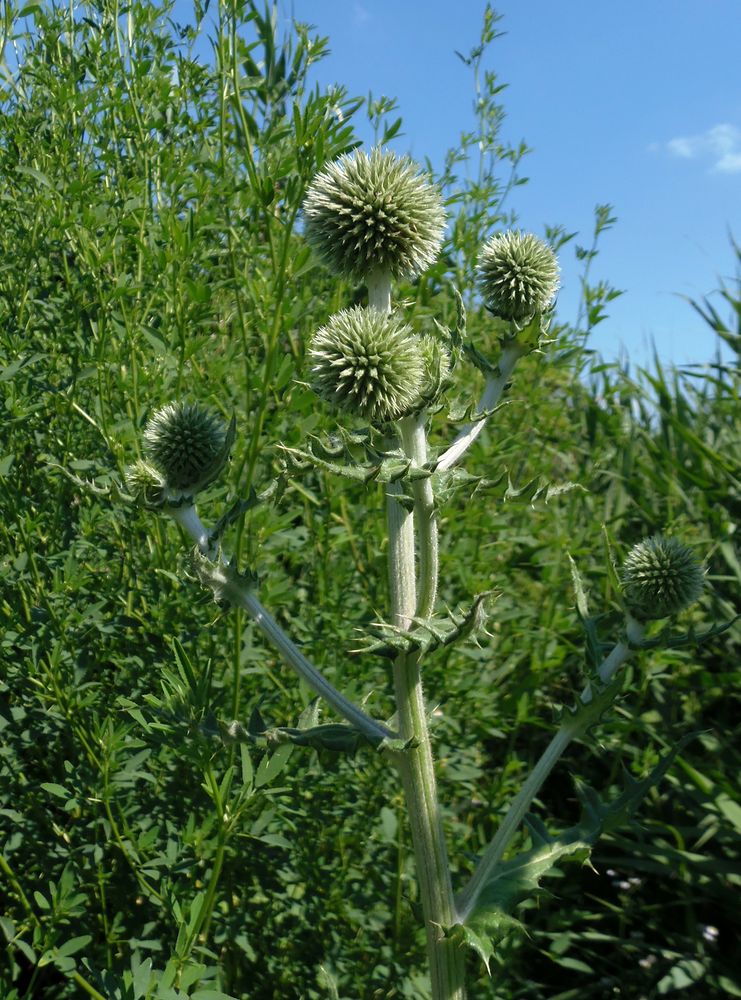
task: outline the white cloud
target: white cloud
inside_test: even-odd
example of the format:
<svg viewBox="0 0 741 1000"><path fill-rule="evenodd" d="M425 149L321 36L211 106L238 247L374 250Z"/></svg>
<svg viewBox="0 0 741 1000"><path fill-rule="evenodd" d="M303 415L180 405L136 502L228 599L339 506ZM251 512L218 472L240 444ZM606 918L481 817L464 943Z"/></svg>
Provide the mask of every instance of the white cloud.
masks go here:
<svg viewBox="0 0 741 1000"><path fill-rule="evenodd" d="M676 137L665 143L665 148L671 155L686 159L712 159L712 170L726 173L741 172L741 129L726 122L714 126L702 133L689 136Z"/></svg>

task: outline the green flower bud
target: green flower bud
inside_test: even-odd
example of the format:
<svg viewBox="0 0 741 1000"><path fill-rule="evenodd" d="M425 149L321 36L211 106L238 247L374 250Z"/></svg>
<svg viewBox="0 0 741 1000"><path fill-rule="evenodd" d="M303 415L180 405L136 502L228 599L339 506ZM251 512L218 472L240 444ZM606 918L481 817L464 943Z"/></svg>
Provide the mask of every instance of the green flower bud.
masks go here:
<svg viewBox="0 0 741 1000"><path fill-rule="evenodd" d="M559 283L559 269L556 257L551 248L532 234L523 234L513 230L492 237L483 248L478 267L480 285L487 307L498 317L521 324L528 322L536 312L542 314L553 302Z"/></svg>
<svg viewBox="0 0 741 1000"><path fill-rule="evenodd" d="M310 344L309 355L312 363L313 388L323 398L335 406L370 422L381 423L396 419L410 411L418 401L424 375L424 364L420 342L409 327L393 315L371 308L356 307L334 314L325 326L316 332Z"/></svg>
<svg viewBox="0 0 741 1000"><path fill-rule="evenodd" d="M441 246L445 220L440 194L419 172L412 160L373 148L369 156L361 151L343 156L316 176L310 186L304 203L305 235L322 260L336 273L352 280L364 280L374 271L389 272L392 278L415 277L434 261Z"/></svg>
<svg viewBox="0 0 741 1000"><path fill-rule="evenodd" d="M423 380L420 392L421 401L426 404L434 402L449 384L451 365L450 353L438 337L426 333L420 339L424 370Z"/></svg>
<svg viewBox="0 0 741 1000"><path fill-rule="evenodd" d="M657 535L635 545L627 555L622 569L621 580L626 606L635 618L642 621L661 618L676 614L696 601L702 591L704 584L703 573L691 550L678 540Z"/></svg>
<svg viewBox="0 0 741 1000"><path fill-rule="evenodd" d="M197 405L179 402L167 405L153 415L144 431L145 444L151 463L164 480L169 494L193 495L212 483L226 463L234 435L234 420L228 430L219 419Z"/></svg>
<svg viewBox="0 0 741 1000"><path fill-rule="evenodd" d="M160 473L153 466L142 460L139 460L125 470L125 481L128 489L135 501L145 507L154 508L161 506L164 502L166 497L166 484Z"/></svg>

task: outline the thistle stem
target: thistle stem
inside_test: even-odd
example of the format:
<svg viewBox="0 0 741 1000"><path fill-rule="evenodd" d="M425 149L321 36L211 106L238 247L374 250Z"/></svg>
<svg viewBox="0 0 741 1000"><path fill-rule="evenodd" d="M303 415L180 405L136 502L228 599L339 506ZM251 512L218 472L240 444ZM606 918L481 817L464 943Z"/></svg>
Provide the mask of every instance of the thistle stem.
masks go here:
<svg viewBox="0 0 741 1000"><path fill-rule="evenodd" d="M410 823L416 868L426 932L433 1000L465 1000L463 954L456 944L445 936L445 929L451 927L456 921L449 865L438 801L435 776L419 662L416 654L400 654L394 664L394 685L401 738L410 744L396 756L402 780ZM406 628L417 604L414 569L414 548L405 545L399 535L404 529L395 512L404 509L390 496L388 506L389 548L389 575L391 583L393 621ZM402 441L417 442L409 457L419 454L420 434L424 439L424 426L411 424L401 430Z"/></svg>
<svg viewBox="0 0 741 1000"><path fill-rule="evenodd" d="M379 269L370 273L366 280L366 285L368 293L368 307L376 309L384 313L389 313L391 310L391 273L385 270Z"/></svg>
<svg viewBox="0 0 741 1000"><path fill-rule="evenodd" d="M478 407L479 413L485 414L497 405L511 376L517 362L528 350L514 340L503 349L495 375L491 375L488 379ZM484 414L463 427L447 450L439 458L436 468L443 470L450 468L459 461L483 430L488 418Z"/></svg>
<svg viewBox="0 0 741 1000"><path fill-rule="evenodd" d="M480 894L502 858L508 845L553 768L572 741L582 735L599 717L615 696L615 692L607 692L607 697L595 698L591 687L588 683L579 697L583 708L567 718L555 734L511 804L497 832L480 859L470 880L455 900L460 920L464 921L475 908ZM597 673L602 683L608 683L614 676L617 670L633 653L630 643L639 642L646 628L629 616L626 620L627 641L618 642L599 667Z"/></svg>
<svg viewBox="0 0 741 1000"><path fill-rule="evenodd" d="M445 936L445 928L456 923L449 865L441 821L418 657L414 654L400 654L394 662L394 682L400 736L409 746L393 756L401 775L409 819L426 934L433 1000L465 1000L463 955L459 948ZM392 620L397 627L408 629L418 608L415 562L414 516L394 498L403 490L401 484L391 483L387 491L388 567ZM437 538L432 539L434 512L431 485L429 491L415 498L415 512L424 523L421 561L425 567L425 576L420 586L425 607L433 601L436 582ZM427 448L423 417L402 418L397 427L404 450L412 464L425 464ZM389 313L391 306L391 277L387 272L375 272L367 278L369 307Z"/></svg>
<svg viewBox="0 0 741 1000"><path fill-rule="evenodd" d="M396 738L396 734L386 726L373 719L333 686L297 647L263 606L249 586L226 572L227 560L222 555L220 568L214 568L214 579L226 597L234 604L245 609L268 640L300 677L323 699L375 746L390 738ZM168 508L168 512L194 540L202 554L213 560L216 554L214 546L209 544L209 534L192 505Z"/></svg>
<svg viewBox="0 0 741 1000"><path fill-rule="evenodd" d="M412 485L414 500L414 514L419 542L419 592L416 602L416 617L427 618L432 614L437 593L439 564L437 517L431 478L415 479ZM399 420L398 426L404 452L412 459L412 467L420 468L424 466L428 457L426 426L426 410Z"/></svg>

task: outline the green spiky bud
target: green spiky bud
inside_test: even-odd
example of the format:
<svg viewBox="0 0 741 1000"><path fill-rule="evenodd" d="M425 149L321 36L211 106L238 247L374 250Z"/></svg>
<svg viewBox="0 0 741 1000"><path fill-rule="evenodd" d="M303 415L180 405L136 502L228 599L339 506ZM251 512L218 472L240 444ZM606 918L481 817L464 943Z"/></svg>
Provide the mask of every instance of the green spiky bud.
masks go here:
<svg viewBox="0 0 741 1000"><path fill-rule="evenodd" d="M359 151L341 157L316 176L310 186L303 206L306 238L322 259L334 272L351 280L364 281L372 272L386 272L396 279L415 277L435 260L441 245L445 222L440 192L422 176L413 160L374 148L369 155Z"/></svg>
<svg viewBox="0 0 741 1000"><path fill-rule="evenodd" d="M555 254L549 246L535 236L514 231L509 231L492 237L483 248L478 267L480 286L486 305L497 317L520 324L526 323L537 313L542 313L552 304L559 285L559 268Z"/></svg>
<svg viewBox="0 0 741 1000"><path fill-rule="evenodd" d="M147 508L155 508L162 505L166 496L166 485L163 477L153 466L143 460L139 460L125 470L125 478L126 486L136 502Z"/></svg>
<svg viewBox="0 0 741 1000"><path fill-rule="evenodd" d="M434 402L449 384L451 365L450 353L439 338L429 334L425 334L419 339L423 358L424 374L420 393L421 401L426 404Z"/></svg>
<svg viewBox="0 0 741 1000"><path fill-rule="evenodd" d="M196 404L177 402L165 406L153 415L144 431L145 446L151 463L164 480L169 495L194 495L212 482L226 463L234 435L234 420L227 429L221 420Z"/></svg>
<svg viewBox="0 0 741 1000"><path fill-rule="evenodd" d="M704 583L703 573L691 550L687 546L675 539L656 535L637 544L629 552L622 567L621 580L626 605L631 614L638 620L647 621L676 614L696 601L702 591Z"/></svg>
<svg viewBox="0 0 741 1000"><path fill-rule="evenodd" d="M309 353L312 364L313 387L320 396L335 406L373 423L381 423L396 419L411 411L418 399L424 375L424 365L420 342L409 326L393 315L371 308L353 307L333 315L325 326L316 332L310 344Z"/></svg>

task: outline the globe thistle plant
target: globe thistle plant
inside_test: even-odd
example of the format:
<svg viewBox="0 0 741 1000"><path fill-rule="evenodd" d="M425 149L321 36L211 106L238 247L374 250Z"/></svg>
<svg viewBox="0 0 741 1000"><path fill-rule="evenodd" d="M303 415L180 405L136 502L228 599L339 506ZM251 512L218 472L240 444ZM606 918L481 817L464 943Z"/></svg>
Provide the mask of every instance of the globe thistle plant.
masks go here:
<svg viewBox="0 0 741 1000"><path fill-rule="evenodd" d="M480 287L487 306L497 317L520 324L528 322L535 313L543 313L552 303L559 285L559 268L555 254L549 246L535 236L514 231L509 231L492 237L483 248L478 267Z"/></svg>
<svg viewBox="0 0 741 1000"><path fill-rule="evenodd" d="M623 566L621 577L624 598L629 611L638 621L648 621L676 614L695 602L702 592L704 581L703 573L691 550L678 540L657 535L639 543L630 550Z"/></svg>
<svg viewBox="0 0 741 1000"><path fill-rule="evenodd" d="M153 415L144 431L145 447L151 463L148 467L161 476L170 499L196 494L212 482L226 463L234 434L234 423L228 428L216 417L197 405L183 402L168 404Z"/></svg>
<svg viewBox="0 0 741 1000"><path fill-rule="evenodd" d="M445 221L440 193L419 172L413 161L374 148L369 155L361 151L343 156L318 174L310 186L303 206L306 238L325 263L336 273L351 280L364 280L373 272L384 272L394 279L415 277L435 260L441 245Z"/></svg>
<svg viewBox="0 0 741 1000"><path fill-rule="evenodd" d="M312 374L314 390L332 405L374 423L382 423L397 419L412 410L418 401L425 372L421 343L409 327L396 317L372 308L355 307L333 315L325 326L316 332L310 344L309 355L313 363Z"/></svg>

